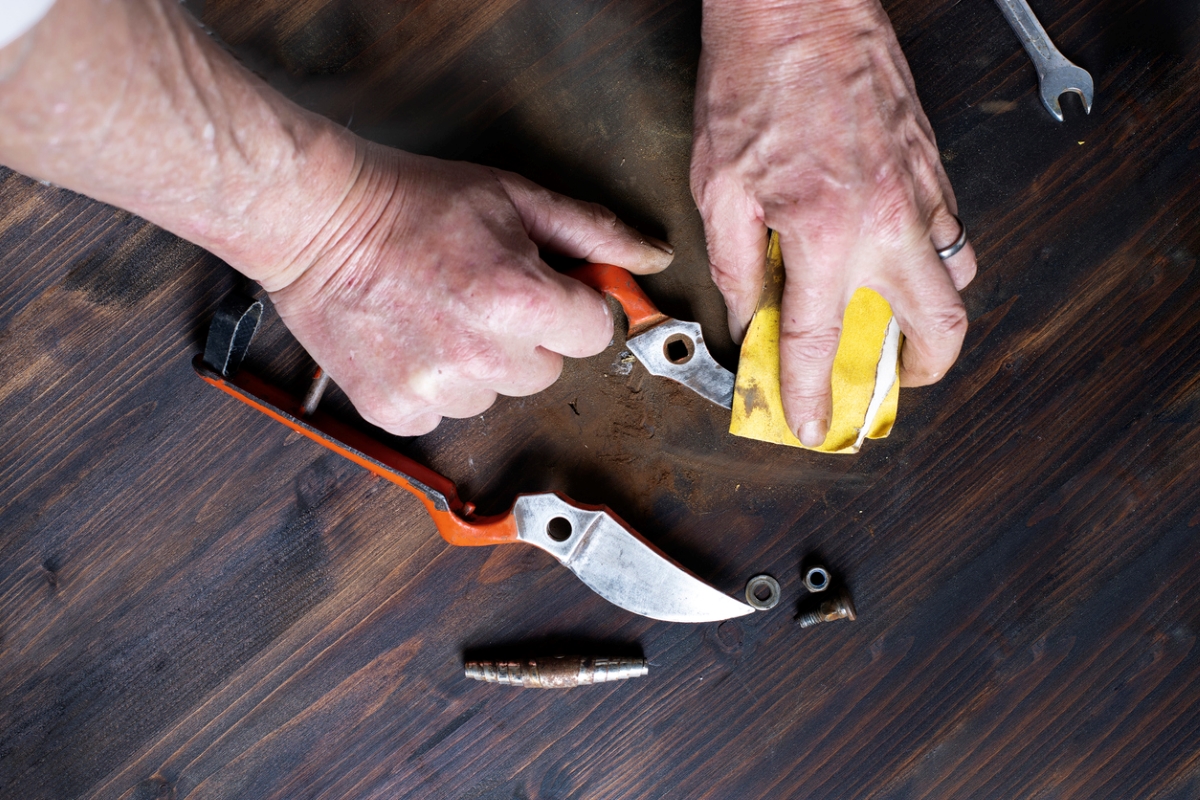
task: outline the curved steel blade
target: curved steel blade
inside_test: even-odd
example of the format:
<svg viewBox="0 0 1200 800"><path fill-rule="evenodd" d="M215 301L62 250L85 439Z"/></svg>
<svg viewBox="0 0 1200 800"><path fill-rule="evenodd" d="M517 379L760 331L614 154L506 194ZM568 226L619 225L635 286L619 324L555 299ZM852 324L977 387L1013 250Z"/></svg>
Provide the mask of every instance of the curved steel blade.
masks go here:
<svg viewBox="0 0 1200 800"><path fill-rule="evenodd" d="M708 400L726 409L732 409L735 375L715 361L708 351L699 323L669 319L637 336L627 340L626 345L652 375L665 377L683 384Z"/></svg>
<svg viewBox="0 0 1200 800"><path fill-rule="evenodd" d="M513 509L520 539L546 551L577 575L587 586L613 604L639 615L672 622L703 622L727 619L752 613L753 608L720 592L703 582L663 555L604 511L576 508L552 493L518 497Z"/></svg>

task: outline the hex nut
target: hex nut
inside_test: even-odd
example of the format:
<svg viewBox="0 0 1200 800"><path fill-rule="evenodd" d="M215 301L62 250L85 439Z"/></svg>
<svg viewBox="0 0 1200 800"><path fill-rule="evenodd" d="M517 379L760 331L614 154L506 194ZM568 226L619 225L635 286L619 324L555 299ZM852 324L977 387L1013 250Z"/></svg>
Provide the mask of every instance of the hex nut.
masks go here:
<svg viewBox="0 0 1200 800"><path fill-rule="evenodd" d="M810 592L815 593L825 591L829 586L831 582L829 572L822 566L812 566L806 571L803 581L805 588Z"/></svg>

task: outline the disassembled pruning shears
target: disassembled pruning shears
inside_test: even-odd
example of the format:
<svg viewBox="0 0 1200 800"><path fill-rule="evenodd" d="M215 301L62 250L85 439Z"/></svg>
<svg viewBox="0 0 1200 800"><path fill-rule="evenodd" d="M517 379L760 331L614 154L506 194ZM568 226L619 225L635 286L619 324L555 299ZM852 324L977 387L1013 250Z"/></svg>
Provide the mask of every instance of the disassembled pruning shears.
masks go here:
<svg viewBox="0 0 1200 800"><path fill-rule="evenodd" d="M262 302L239 296L228 298L212 321L204 354L196 357L193 365L203 380L295 431L417 496L431 516L441 536L453 546L495 545L522 542L543 549L576 574L591 589L615 605L637 614L666 621L699 622L722 620L752 613L755 609L712 588L670 559L604 506L585 506L556 493L518 495L509 513L486 517L476 516L474 506L461 500L452 481L316 408L327 381L319 372L307 399L300 400L239 369L262 316ZM573 273L575 277L620 301L630 319L629 347L651 371L661 354L663 374L687 385L714 402L729 407L734 377L710 358L696 323L679 323L659 313L623 269L591 265ZM675 342L680 343L675 361L669 357ZM718 370L729 376L726 389Z"/></svg>

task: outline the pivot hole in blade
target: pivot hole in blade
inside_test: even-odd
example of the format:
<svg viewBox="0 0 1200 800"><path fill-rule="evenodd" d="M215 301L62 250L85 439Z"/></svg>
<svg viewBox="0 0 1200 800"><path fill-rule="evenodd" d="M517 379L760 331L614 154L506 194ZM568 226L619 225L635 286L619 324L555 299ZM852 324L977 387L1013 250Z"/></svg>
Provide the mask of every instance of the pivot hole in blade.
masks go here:
<svg viewBox="0 0 1200 800"><path fill-rule="evenodd" d="M573 532L573 527L570 521L563 517L554 517L547 522L546 527L546 534L553 540L560 543L568 540Z"/></svg>
<svg viewBox="0 0 1200 800"><path fill-rule="evenodd" d="M668 337L663 344L663 353L666 360L675 365L682 365L690 361L695 352L695 343L691 338L683 334L677 333Z"/></svg>

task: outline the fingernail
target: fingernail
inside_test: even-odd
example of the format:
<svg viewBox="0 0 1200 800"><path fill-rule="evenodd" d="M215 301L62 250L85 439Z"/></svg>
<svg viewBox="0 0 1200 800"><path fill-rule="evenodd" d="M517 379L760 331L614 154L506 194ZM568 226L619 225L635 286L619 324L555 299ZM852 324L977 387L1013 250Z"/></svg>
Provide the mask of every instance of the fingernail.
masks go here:
<svg viewBox="0 0 1200 800"><path fill-rule="evenodd" d="M646 242L654 247L670 256L674 256L674 250L672 246L665 242L651 237L645 237Z"/></svg>
<svg viewBox="0 0 1200 800"><path fill-rule="evenodd" d="M799 431L799 439L806 447L820 447L824 442L828 432L828 423L822 419L820 420L812 420L804 424Z"/></svg>

